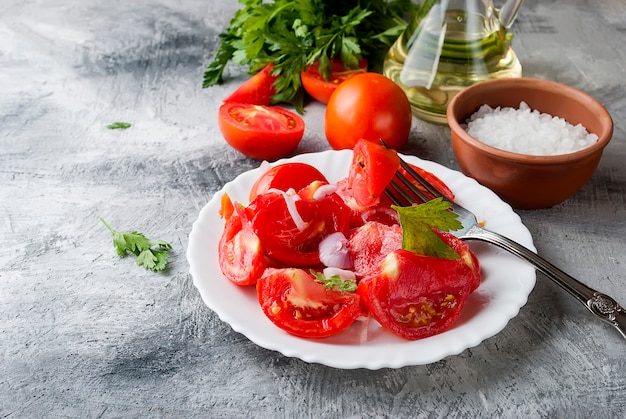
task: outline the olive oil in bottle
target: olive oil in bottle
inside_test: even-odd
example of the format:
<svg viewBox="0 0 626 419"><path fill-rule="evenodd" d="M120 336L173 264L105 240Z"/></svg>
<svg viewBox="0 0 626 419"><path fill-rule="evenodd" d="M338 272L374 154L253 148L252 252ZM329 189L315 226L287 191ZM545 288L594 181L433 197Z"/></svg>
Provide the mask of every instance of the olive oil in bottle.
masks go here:
<svg viewBox="0 0 626 419"><path fill-rule="evenodd" d="M446 109L453 97L463 88L483 80L510 77L521 77L521 65L511 46L511 35L497 17L497 9L493 8L489 11L494 17L487 20L482 12L463 9L443 9L440 4L434 4L424 17L417 16L397 40L388 52L384 62L383 73L402 87L408 97L415 115L424 120L442 124L446 124Z"/></svg>

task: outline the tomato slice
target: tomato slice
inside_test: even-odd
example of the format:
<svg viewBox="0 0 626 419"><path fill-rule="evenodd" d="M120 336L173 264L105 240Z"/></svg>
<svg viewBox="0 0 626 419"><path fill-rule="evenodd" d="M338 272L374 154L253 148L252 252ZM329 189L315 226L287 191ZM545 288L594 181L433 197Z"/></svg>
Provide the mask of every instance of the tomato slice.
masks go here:
<svg viewBox="0 0 626 419"><path fill-rule="evenodd" d="M265 193L271 189L277 189L283 191L291 189L298 191L315 181L322 181L328 183L326 177L317 169L309 164L298 162L291 162L274 166L260 175L252 187L250 193L250 201L254 200L255 196Z"/></svg>
<svg viewBox="0 0 626 419"><path fill-rule="evenodd" d="M434 258L420 255L401 249L390 253L379 266L379 272L360 281L358 291L368 311L380 324L391 332L405 339L414 340L425 338L448 330L460 316L463 307L469 297L474 281L474 273L462 258L453 260Z"/></svg>
<svg viewBox="0 0 626 419"><path fill-rule="evenodd" d="M420 167L410 164L411 167L444 196L453 202L455 195L441 179L432 173ZM380 204L386 206L390 206L392 203L390 199L383 193L380 198ZM434 196L427 191L423 186L416 181L412 181L413 184L432 199ZM399 167L399 171L409 179L413 178L409 175L403 167ZM405 186L399 182L398 183L400 187L406 190Z"/></svg>
<svg viewBox="0 0 626 419"><path fill-rule="evenodd" d="M319 62L314 63L301 72L301 78L302 84L306 92L312 97L318 101L324 103L328 103L330 97L339 84L357 74L362 73L367 71L367 60L363 59L359 61L358 68L354 69L346 69L343 65L341 59L335 59L331 61L331 73L330 77L327 81L319 71Z"/></svg>
<svg viewBox="0 0 626 419"><path fill-rule="evenodd" d="M235 284L244 286L249 285L254 285L261 276L268 265L268 260L260 244L260 240L254 232L245 210L240 205L234 204L234 211L228 218L223 232L218 245L218 256L220 269L225 277Z"/></svg>
<svg viewBox="0 0 626 419"><path fill-rule="evenodd" d="M353 270L358 278L362 278L375 271L382 260L390 253L402 248L402 230L399 224L392 225L388 225L377 222L369 222L352 231L349 237L348 243L348 247L353 264Z"/></svg>
<svg viewBox="0 0 626 419"><path fill-rule="evenodd" d="M261 160L275 160L291 153L299 144L304 133L305 124L302 118L289 110L275 106L266 106L228 102L220 105L218 121L219 128L227 142L235 149L251 158Z"/></svg>
<svg viewBox="0 0 626 419"><path fill-rule="evenodd" d="M362 206L369 207L378 204L381 196L398 169L400 165L400 159L395 150L387 148L381 144L361 139L354 146L352 163L350 169L348 179L349 186L357 203Z"/></svg>
<svg viewBox="0 0 626 419"><path fill-rule="evenodd" d="M357 294L328 289L325 285L315 282L315 278L307 271L295 268L270 269L257 281L257 293L259 302L264 313L274 324L292 335L308 338L321 338L334 335L348 328L361 313L360 299Z"/></svg>
<svg viewBox="0 0 626 419"><path fill-rule="evenodd" d="M270 105L272 97L275 93L274 81L279 77L270 73L274 65L270 63L260 71L254 75L245 82L223 101L225 102L242 103L260 105Z"/></svg>
<svg viewBox="0 0 626 419"><path fill-rule="evenodd" d="M467 243L452 234L447 232L435 231L441 238L459 254L462 260L470 269L472 273L472 278L473 280L470 288L470 292L474 291L480 285L482 277L480 264L476 255L471 250Z"/></svg>
<svg viewBox="0 0 626 419"><path fill-rule="evenodd" d="M350 222L350 210L335 192L318 199L304 199L300 197L286 196L276 193L271 193L258 196L252 204L257 209L252 222L253 229L259 238L262 246L272 260L293 267L314 266L320 264L318 245L328 235L338 231L347 235ZM297 223L293 216L294 210L300 219ZM287 200L291 200L289 206Z"/></svg>
<svg viewBox="0 0 626 419"><path fill-rule="evenodd" d="M229 193L223 193L220 200L220 208L218 212L221 218L228 220L234 211L234 205L228 194Z"/></svg>

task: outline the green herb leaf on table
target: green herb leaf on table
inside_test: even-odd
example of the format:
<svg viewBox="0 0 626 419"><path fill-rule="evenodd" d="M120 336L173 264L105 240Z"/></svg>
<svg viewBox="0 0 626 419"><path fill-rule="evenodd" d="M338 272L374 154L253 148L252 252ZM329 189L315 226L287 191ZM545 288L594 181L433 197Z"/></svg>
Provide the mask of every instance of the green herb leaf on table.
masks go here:
<svg viewBox="0 0 626 419"><path fill-rule="evenodd" d="M324 285L329 289L352 293L356 292L357 288L357 284L356 280L348 279L343 279L338 275L334 275L330 277L326 277L323 273L312 270L310 272L316 277L315 281Z"/></svg>
<svg viewBox="0 0 626 419"><path fill-rule="evenodd" d="M270 3L259 0L238 0L244 6L236 11L227 28L220 35L220 44L204 74L202 86L206 88L223 82L224 70L229 62L240 65L249 66L249 74L255 74L270 63L275 64L272 73L279 76L275 83L276 93L273 98L272 103L284 102L292 104L298 112L303 113L304 90L300 80L300 73L309 65L319 60L321 74L328 79L331 69L331 59L340 58L346 68L356 69L361 58L367 58L372 66L382 63L382 58L392 44L407 26L407 20L413 17L419 6L408 0L276 0Z"/></svg>
<svg viewBox="0 0 626 419"><path fill-rule="evenodd" d="M457 219L457 214L450 211L450 204L441 198L437 198L422 204L408 207L391 206L398 212L403 233L402 248L422 255L453 260L460 257L458 253L444 242L432 229L434 228L441 231L452 231L461 229L462 225Z"/></svg>
<svg viewBox="0 0 626 419"><path fill-rule="evenodd" d="M168 252L172 247L168 242L161 240L150 240L143 234L135 231L131 232L121 232L113 229L103 218L99 218L102 222L112 234L113 238L113 244L118 255L123 256L131 253L136 256L136 264L145 268L156 272L164 270L167 266Z"/></svg>
<svg viewBox="0 0 626 419"><path fill-rule="evenodd" d="M126 122L115 122L106 126L109 129L126 129L131 127L131 124Z"/></svg>

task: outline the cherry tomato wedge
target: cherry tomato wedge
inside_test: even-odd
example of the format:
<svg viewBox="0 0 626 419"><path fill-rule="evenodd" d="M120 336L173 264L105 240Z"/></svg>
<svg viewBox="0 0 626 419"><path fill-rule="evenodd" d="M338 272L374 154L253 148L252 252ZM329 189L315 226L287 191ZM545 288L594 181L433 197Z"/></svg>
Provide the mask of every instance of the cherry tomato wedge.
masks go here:
<svg viewBox="0 0 626 419"><path fill-rule="evenodd" d="M245 286L255 284L268 265L266 256L260 244L259 239L254 232L245 210L240 205L234 205L234 211L228 218L223 232L218 245L219 266L223 274L227 279L236 284Z"/></svg>
<svg viewBox="0 0 626 419"><path fill-rule="evenodd" d="M338 195L333 193L316 200L297 197L275 193L269 193L257 197L251 204L256 210L252 222L253 229L259 238L262 246L271 259L283 264L294 267L313 266L320 264L318 245L328 235L337 231L347 234L350 222L350 213L349 209ZM300 219L294 220L294 215Z"/></svg>
<svg viewBox="0 0 626 419"><path fill-rule="evenodd" d="M400 159L395 150L387 148L381 144L361 139L355 144L353 152L353 157L349 173L348 182L357 203L362 206L369 207L378 204L381 196L398 169L400 165Z"/></svg>
<svg viewBox="0 0 626 419"><path fill-rule="evenodd" d="M263 69L254 75L245 82L223 101L225 102L242 103L260 105L270 105L272 97L275 93L274 81L279 77L270 73L274 65L270 63Z"/></svg>
<svg viewBox="0 0 626 419"><path fill-rule="evenodd" d="M277 189L283 191L291 189L298 191L315 181L319 181L328 182L325 176L317 169L309 164L298 162L291 162L274 166L262 173L252 186L249 198L251 202L258 195L265 193L271 189Z"/></svg>
<svg viewBox="0 0 626 419"><path fill-rule="evenodd" d="M305 270L293 268L270 269L257 281L257 293L259 302L264 313L274 324L292 335L310 338L321 338L334 335L348 328L361 313L360 299L357 294L328 289L325 285L315 282L315 277Z"/></svg>
<svg viewBox="0 0 626 419"><path fill-rule="evenodd" d="M330 77L327 81L319 71L319 62L314 63L301 72L301 78L302 84L306 92L312 97L318 101L327 104L332 94L339 84L357 74L367 71L367 60L363 59L359 61L358 68L354 69L346 69L339 58L331 61L331 73Z"/></svg>
<svg viewBox="0 0 626 419"><path fill-rule="evenodd" d="M454 260L427 257L401 249L390 253L379 266L379 271L360 281L358 291L369 313L384 327L396 335L409 340L415 340L428 337L448 330L460 316L463 307L469 297L474 281L474 273L462 258Z"/></svg>
<svg viewBox="0 0 626 419"><path fill-rule="evenodd" d="M301 141L305 127L304 120L296 114L286 109L275 106L266 106L228 102L221 105L218 120L219 128L227 142L235 149L251 158L261 160L274 160L284 157L293 151Z"/></svg>

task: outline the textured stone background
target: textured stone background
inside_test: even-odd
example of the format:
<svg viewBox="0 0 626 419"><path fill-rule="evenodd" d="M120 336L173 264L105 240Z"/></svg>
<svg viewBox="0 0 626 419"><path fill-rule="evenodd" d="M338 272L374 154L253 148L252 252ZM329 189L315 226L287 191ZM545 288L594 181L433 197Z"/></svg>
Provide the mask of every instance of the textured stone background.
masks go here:
<svg viewBox="0 0 626 419"><path fill-rule="evenodd" d="M431 365L397 369L342 371L294 359L257 347L217 318L202 302L191 281L185 256L189 231L200 209L224 183L257 164L225 146L215 121L220 100L246 78L245 69L229 68L227 85L201 90L202 72L216 47L217 37L239 5L235 1L199 0L107 0L2 0L0 8L0 417L377 417L623 417L626 413L626 342L614 330L591 317L582 306L540 275L528 303L501 333L474 348ZM580 88L599 99L613 115L616 131L595 176L581 191L565 203L548 210L519 212L540 253L582 280L626 303L626 125L626 48L626 3L622 0L528 1L516 21L514 46L527 75L552 79ZM97 218L102 216L118 229L135 229L175 245L169 270L161 276L136 267L131 259L119 259L114 253L109 235ZM415 120L407 152L456 168L446 128ZM323 133L323 106L311 103L305 117L308 128L298 153L328 149ZM129 130L107 130L105 125L119 120L133 123Z"/></svg>

